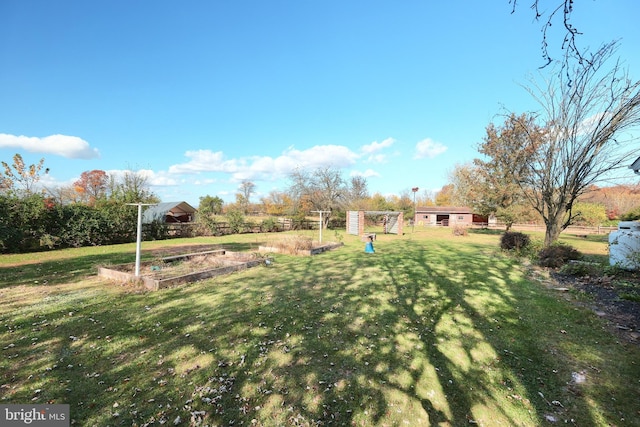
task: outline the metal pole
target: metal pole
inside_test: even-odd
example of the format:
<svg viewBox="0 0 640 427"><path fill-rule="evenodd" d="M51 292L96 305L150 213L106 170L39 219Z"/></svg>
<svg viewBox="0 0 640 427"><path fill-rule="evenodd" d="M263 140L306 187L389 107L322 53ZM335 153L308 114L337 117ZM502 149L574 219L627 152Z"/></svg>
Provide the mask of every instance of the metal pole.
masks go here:
<svg viewBox="0 0 640 427"><path fill-rule="evenodd" d="M140 273L141 244L142 234L141 232L142 228L142 204L138 204L137 231L136 251L135 272L135 277L139 277Z"/></svg>
<svg viewBox="0 0 640 427"><path fill-rule="evenodd" d="M323 242L322 241L322 230L323 226L322 215L324 213L330 213L330 211L312 211L310 212L319 213L320 217L319 221L319 243Z"/></svg>
<svg viewBox="0 0 640 427"><path fill-rule="evenodd" d="M415 193L414 191L413 196L414 200L414 216L412 222L412 234L413 234L415 229L416 211Z"/></svg>
<svg viewBox="0 0 640 427"><path fill-rule="evenodd" d="M155 204L135 203L127 203L127 205L134 206L138 206L137 223L137 228L136 249L135 272L135 277L139 277L140 273L141 246L142 234L142 206L150 206Z"/></svg>
<svg viewBox="0 0 640 427"><path fill-rule="evenodd" d="M414 215L412 223L412 234L413 234L415 229L416 215L416 192L420 189L417 187L413 187L415 188L412 188L413 195L414 209Z"/></svg>

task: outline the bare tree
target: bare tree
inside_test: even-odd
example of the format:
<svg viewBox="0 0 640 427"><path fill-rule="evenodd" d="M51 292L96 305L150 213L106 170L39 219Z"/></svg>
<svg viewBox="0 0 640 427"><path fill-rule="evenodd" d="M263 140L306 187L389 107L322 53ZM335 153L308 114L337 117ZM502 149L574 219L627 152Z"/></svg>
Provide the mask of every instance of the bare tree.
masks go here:
<svg viewBox="0 0 640 427"><path fill-rule="evenodd" d="M297 169L291 173L289 177L292 182L289 192L297 202L306 201L311 204L312 210L331 211L342 208L344 206L348 193L348 189L342 177L339 169L332 167L325 167L309 171ZM330 214L323 217L326 225L330 219Z"/></svg>
<svg viewBox="0 0 640 427"><path fill-rule="evenodd" d="M367 181L363 176L353 176L350 181L350 184L348 190L348 203L350 207L359 209L364 207L369 196Z"/></svg>
<svg viewBox="0 0 640 427"><path fill-rule="evenodd" d="M237 203L241 208L244 211L245 215L248 213L248 209L250 204L250 198L253 193L254 195L256 185L252 182L247 180L243 180L239 187L239 191L236 195L236 199Z"/></svg>
<svg viewBox="0 0 640 427"><path fill-rule="evenodd" d="M62 205L69 204L77 203L81 201L81 195L76 191L76 187L73 185L68 185L66 186L57 186L50 188L46 188L47 195L51 198L57 203Z"/></svg>
<svg viewBox="0 0 640 427"><path fill-rule="evenodd" d="M150 190L147 176L140 171L127 170L122 175L118 176L111 174L108 175L108 180L106 184L106 192L110 200L125 203L157 203L161 200Z"/></svg>
<svg viewBox="0 0 640 427"><path fill-rule="evenodd" d="M531 133L528 143L536 145L533 155L521 157L526 163L527 172L522 174L519 183L532 206L542 217L546 226L545 245L550 245L558 239L559 235L574 219L573 203L594 184L610 176L615 169L627 167L628 160L635 147L631 143L637 142L638 138L627 132L640 124L640 81L632 81L617 61L608 71L605 65L615 51L616 43L603 45L592 57L590 62L577 65L566 73L553 73L550 81L544 86L535 85L527 89L543 105L544 139ZM538 127L529 128L533 132L540 132Z"/></svg>

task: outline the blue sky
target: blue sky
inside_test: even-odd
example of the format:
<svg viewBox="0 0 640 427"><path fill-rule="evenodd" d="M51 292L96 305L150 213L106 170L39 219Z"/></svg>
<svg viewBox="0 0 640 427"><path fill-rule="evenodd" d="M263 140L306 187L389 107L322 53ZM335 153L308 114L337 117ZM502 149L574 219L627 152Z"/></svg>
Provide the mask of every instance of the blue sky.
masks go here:
<svg viewBox="0 0 640 427"><path fill-rule="evenodd" d="M527 1L521 0L514 15L508 0L445 2L441 1L257 1L97 1L1 0L0 13L0 159L9 163L17 152L30 164L43 157L51 171L42 182L49 187L69 185L84 171L99 169L115 174L127 169L145 172L152 189L165 201L185 200L197 207L200 196L211 195L232 201L242 179L256 183L255 202L273 190L286 190L288 174L295 168L339 167L347 180L354 175L366 176L370 193L399 194L416 186L429 192L443 187L453 166L478 157L476 147L485 134L485 127L506 109L518 113L539 108L522 86L542 64L540 23L535 23ZM640 79L640 31L637 26L640 4L634 0L596 0L577 2L573 22L583 33L578 44L592 47L621 38L619 53L634 79ZM558 52L562 37L551 32L551 54Z"/></svg>

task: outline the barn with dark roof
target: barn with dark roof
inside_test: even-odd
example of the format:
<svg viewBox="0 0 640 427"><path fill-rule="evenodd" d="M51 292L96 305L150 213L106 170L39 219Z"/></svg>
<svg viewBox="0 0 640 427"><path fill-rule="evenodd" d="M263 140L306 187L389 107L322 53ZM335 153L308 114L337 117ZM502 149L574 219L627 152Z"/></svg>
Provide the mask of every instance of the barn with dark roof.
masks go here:
<svg viewBox="0 0 640 427"><path fill-rule="evenodd" d="M194 221L195 217L196 209L183 200L182 202L163 202L149 206L144 210L143 215L142 222L146 224L158 221L165 223L186 223Z"/></svg>

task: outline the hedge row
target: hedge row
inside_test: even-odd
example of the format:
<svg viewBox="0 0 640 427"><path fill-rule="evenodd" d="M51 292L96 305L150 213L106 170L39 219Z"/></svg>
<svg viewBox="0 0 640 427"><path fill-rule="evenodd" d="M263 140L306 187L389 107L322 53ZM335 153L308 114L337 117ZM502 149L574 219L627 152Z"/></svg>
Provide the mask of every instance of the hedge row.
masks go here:
<svg viewBox="0 0 640 427"><path fill-rule="evenodd" d="M133 207L121 203L107 202L96 208L80 204L59 205L40 195L32 195L24 198L0 196L0 251L5 252L28 252L48 249L113 244L131 242L136 240L137 210Z"/></svg>

